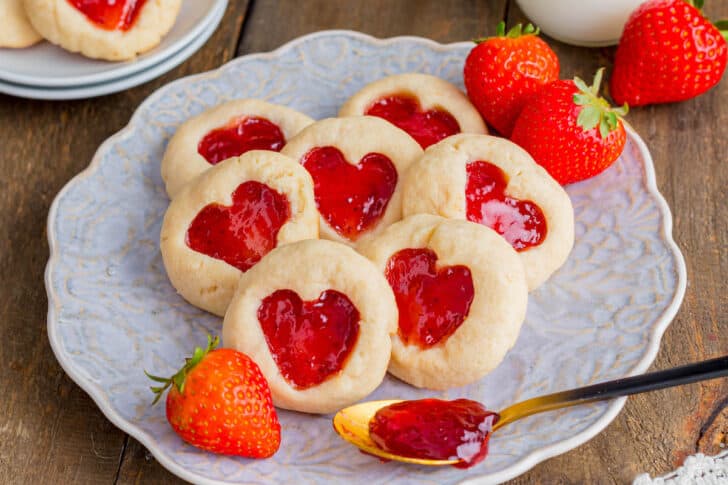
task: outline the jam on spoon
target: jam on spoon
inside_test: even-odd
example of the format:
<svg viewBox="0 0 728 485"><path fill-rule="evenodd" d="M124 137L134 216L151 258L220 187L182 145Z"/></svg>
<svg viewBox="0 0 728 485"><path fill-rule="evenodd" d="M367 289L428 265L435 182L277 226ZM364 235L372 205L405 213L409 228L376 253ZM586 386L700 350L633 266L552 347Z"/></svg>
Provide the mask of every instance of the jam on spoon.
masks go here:
<svg viewBox="0 0 728 485"><path fill-rule="evenodd" d="M433 466L456 465L461 458L459 453L419 451L421 446L413 446L408 443L433 443L437 449L445 449L440 440L449 439L449 435L437 427L438 421L431 419L414 420L409 414L421 414L417 407L412 408L407 401L388 400L359 403L341 410L333 418L334 429L342 438L356 446L362 451L382 459ZM484 418L489 420L490 427L483 425L483 432L491 433L517 420L539 413L594 402L711 379L728 376L728 354L720 357L660 371L618 379L532 398L511 405L495 413L485 410L481 407L473 407L476 413L492 413ZM375 419L381 410L396 407L395 412L387 411L382 414L386 427ZM476 452L465 466L472 466L475 459L480 457ZM464 399L445 403L449 404L461 401L473 403ZM485 437L479 451L488 443ZM427 458L422 456L435 456L448 458ZM417 453L420 457L409 455L404 453ZM396 412L397 407L405 412ZM407 413L414 408L415 413ZM470 437L463 432L462 437ZM384 431L376 431L377 427Z"/></svg>
<svg viewBox="0 0 728 485"><path fill-rule="evenodd" d="M482 461L487 456L488 442L493 425L499 418L498 414L488 410L480 403L466 399L458 399L451 401L436 399L422 399L391 404L378 410L369 423L369 434L373 442L380 448L390 453L417 458L440 460L462 460L453 465L460 468L468 468Z"/></svg>

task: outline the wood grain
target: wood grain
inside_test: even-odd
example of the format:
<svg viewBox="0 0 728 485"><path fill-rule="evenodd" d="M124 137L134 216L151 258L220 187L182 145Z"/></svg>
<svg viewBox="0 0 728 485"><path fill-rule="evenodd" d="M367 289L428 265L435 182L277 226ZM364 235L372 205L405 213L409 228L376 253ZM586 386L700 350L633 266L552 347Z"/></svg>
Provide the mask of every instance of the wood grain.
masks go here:
<svg viewBox="0 0 728 485"><path fill-rule="evenodd" d="M426 37L442 42L456 42L494 33L497 22L502 19L505 12L505 1L457 0L424 1L420 0L352 0L346 1L308 0L304 3L294 0L258 1L254 3L239 46L238 55L273 49L288 41L305 34L326 29L348 29L360 31L378 37L391 37L401 35L414 35Z"/></svg>
<svg viewBox="0 0 728 485"><path fill-rule="evenodd" d="M44 222L52 198L67 181L87 165L99 144L126 123L134 109L155 89L178 77L217 67L235 55L270 50L300 35L323 29L342 28L362 31L375 36L420 35L445 43L493 33L495 24L508 12L509 24L524 19L514 2L473 0L327 0L231 1L219 30L195 56L164 77L123 93L85 101L65 102L35 102L0 95L0 248L0 340L0 361L5 363L0 384L0 483L182 483L160 466L142 446L109 423L87 395L66 376L51 353L45 329L46 302L42 279L48 255ZM689 284L684 305L665 336L654 368L662 368L728 353L727 293L728 255L728 212L726 155L728 151L728 81L702 97L679 104L633 109L628 120L646 140L655 160L658 184L674 213L674 235L688 262ZM728 384L723 380L635 396L606 431L576 450L544 462L512 483L625 483L642 471L660 475L680 464L684 456L699 451L713 454L728 446ZM572 47L547 39L561 58L562 77L590 77L599 65L610 65L614 49L588 49ZM728 17L728 4L712 1L705 10L713 18Z"/></svg>
<svg viewBox="0 0 728 485"><path fill-rule="evenodd" d="M4 363L0 377L0 483L113 483L119 470L126 435L106 420L89 396L70 380L59 366L49 346L46 330L47 303L43 283L43 272L48 256L45 228L48 209L53 197L67 181L87 165L100 143L126 124L136 106L157 88L179 77L217 67L234 55L248 2L231 2L220 28L198 53L174 70L157 80L118 94L84 101L60 102L31 101L0 95L0 244L0 323L0 362Z"/></svg>

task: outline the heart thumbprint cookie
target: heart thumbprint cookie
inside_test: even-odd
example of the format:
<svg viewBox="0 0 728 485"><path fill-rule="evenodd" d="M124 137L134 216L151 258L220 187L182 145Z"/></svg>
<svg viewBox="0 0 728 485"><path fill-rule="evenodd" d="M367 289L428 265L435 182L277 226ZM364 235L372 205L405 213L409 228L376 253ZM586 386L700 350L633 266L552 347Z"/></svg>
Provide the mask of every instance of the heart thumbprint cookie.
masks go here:
<svg viewBox="0 0 728 485"><path fill-rule="evenodd" d="M363 237L375 234L402 217L401 181L407 168L423 154L421 148L407 133L385 121L375 117L357 116L321 120L305 128L284 147L282 153L300 162L313 177L315 201L321 218L321 237L353 245Z"/></svg>
<svg viewBox="0 0 728 485"><path fill-rule="evenodd" d="M240 157L231 158L213 167L187 185L170 204L165 215L161 231L160 244L164 265L171 283L186 300L198 307L217 315L223 316L233 294L241 274L249 270L264 256L279 245L305 239L318 238L318 215L314 206L312 181L307 172L293 160L272 151L253 150Z"/></svg>
<svg viewBox="0 0 728 485"><path fill-rule="evenodd" d="M398 308L398 329L392 343L392 356L388 370L395 376L415 386L433 389L446 389L465 385L481 378L496 367L515 343L526 312L528 293L523 266L518 255L506 241L491 229L471 222L448 219L432 215L421 214L412 216L390 226L379 236L363 244L359 250L373 262L392 288Z"/></svg>
<svg viewBox="0 0 728 485"><path fill-rule="evenodd" d="M168 195L172 198L188 182L212 166L231 157L239 156L250 150L263 150L280 151L286 142L314 120L303 114L287 107L253 99L243 99L226 102L188 120L178 128L168 145L161 163L161 172Z"/></svg>
<svg viewBox="0 0 728 485"><path fill-rule="evenodd" d="M270 386L274 404L282 408L311 413L330 413L364 398L378 386L385 376L391 352L391 334L396 330L397 310L392 292L383 276L371 262L346 245L324 240L307 240L282 246L272 251L257 265L243 275L225 316L223 327L224 346L236 349L250 356L259 366Z"/></svg>
<svg viewBox="0 0 728 485"><path fill-rule="evenodd" d="M472 133L483 134L488 133L486 126L478 112L465 95L455 86L435 76L417 73L409 73L386 77L367 85L348 100L340 110L339 116L369 115L382 118L405 131L417 141L423 149L449 136L460 133Z"/></svg>
<svg viewBox="0 0 728 485"><path fill-rule="evenodd" d="M167 34L174 24L181 5L181 0L23 0L26 13L32 25L45 39L72 52L78 52L87 57L116 61L133 59L138 55L158 45L163 36Z"/></svg>
<svg viewBox="0 0 728 485"><path fill-rule="evenodd" d="M490 227L503 236L519 254L523 262L529 289L537 288L566 261L574 242L574 214L569 196L561 186L519 146L505 139L491 136L462 134L451 137L428 148L422 158L413 165L403 185L403 216L421 213L436 214L448 218L468 220Z"/></svg>
<svg viewBox="0 0 728 485"><path fill-rule="evenodd" d="M0 31L0 47L19 48L27 47L40 41L42 38L35 30L30 23L25 12L23 5L22 0L0 0L0 18L1 22Z"/></svg>

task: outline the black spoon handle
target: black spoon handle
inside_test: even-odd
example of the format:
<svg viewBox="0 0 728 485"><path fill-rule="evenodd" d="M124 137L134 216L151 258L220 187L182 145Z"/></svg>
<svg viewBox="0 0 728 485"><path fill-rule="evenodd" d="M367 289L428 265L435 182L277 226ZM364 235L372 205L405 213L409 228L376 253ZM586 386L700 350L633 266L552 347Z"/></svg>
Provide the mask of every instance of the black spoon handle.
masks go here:
<svg viewBox="0 0 728 485"><path fill-rule="evenodd" d="M499 413L501 417L493 428L496 429L515 420L537 413L581 404L640 393L724 376L728 376L728 355L721 357L660 371L614 380L530 399L510 406Z"/></svg>

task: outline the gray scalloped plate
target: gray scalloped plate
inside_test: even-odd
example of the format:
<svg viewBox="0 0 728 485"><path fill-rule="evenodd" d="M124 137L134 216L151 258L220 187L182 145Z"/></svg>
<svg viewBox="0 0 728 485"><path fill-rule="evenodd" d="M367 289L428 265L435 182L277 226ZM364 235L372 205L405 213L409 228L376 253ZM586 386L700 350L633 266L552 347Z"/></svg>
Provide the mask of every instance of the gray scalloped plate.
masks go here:
<svg viewBox="0 0 728 485"><path fill-rule="evenodd" d="M167 282L158 247L159 228L168 203L158 166L168 138L182 121L213 105L234 98L254 97L288 105L315 118L332 117L345 99L367 83L390 74L409 71L432 73L461 86L461 70L471 43L443 45L422 38L404 37L381 40L350 31L328 31L302 37L271 53L250 55L234 60L218 70L178 80L158 90L139 107L127 127L102 144L88 168L72 180L57 196L49 213L48 232L51 255L45 275L49 301L48 332L52 347L62 367L93 399L112 422L145 445L163 466L186 480L207 484L291 482L404 483L410 482L453 483L473 478L476 483L494 483L515 477L541 461L582 444L606 427L624 406L624 399L534 416L499 431L491 440L491 452L485 463L470 469L428 468L380 462L357 451L334 435L329 417L280 411L284 437L279 452L271 459L258 461L208 454L183 443L165 422L164 406L150 407L151 395L142 369L169 374L208 332L220 333L220 320L185 303ZM389 377L369 398L467 397L480 400L493 409L532 396L645 371L657 353L661 336L676 312L685 292L686 272L683 257L671 237L672 223L669 208L657 190L651 156L638 135L628 126L628 142L621 158L603 174L567 188L575 206L576 244L567 264L530 297L528 315L517 343L500 367L476 384L442 393L417 390Z"/></svg>

